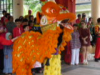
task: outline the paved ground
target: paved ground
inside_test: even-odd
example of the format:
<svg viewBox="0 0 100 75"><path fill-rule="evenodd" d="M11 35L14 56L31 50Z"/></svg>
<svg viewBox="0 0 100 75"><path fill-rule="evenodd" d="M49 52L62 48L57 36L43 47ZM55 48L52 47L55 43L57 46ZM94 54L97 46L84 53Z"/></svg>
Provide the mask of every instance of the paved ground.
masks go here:
<svg viewBox="0 0 100 75"><path fill-rule="evenodd" d="M94 62L93 59L91 60L89 60L89 64L88 65L84 65L72 66L68 65L63 62L62 65L62 75L100 75L100 62ZM38 75L44 75L42 74L35 74ZM0 75L4 75L5 74L0 74Z"/></svg>
<svg viewBox="0 0 100 75"><path fill-rule="evenodd" d="M100 75L100 62L98 62L98 63L93 61L89 61L89 65L84 65L72 66L68 66L67 64L67 67L64 63L62 70L62 75ZM65 66L66 66L66 67L65 68Z"/></svg>

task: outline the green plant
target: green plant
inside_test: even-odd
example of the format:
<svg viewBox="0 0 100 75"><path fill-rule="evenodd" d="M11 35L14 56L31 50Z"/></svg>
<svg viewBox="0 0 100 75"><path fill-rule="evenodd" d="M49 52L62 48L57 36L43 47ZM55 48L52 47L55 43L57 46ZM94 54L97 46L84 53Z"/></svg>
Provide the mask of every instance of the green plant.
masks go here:
<svg viewBox="0 0 100 75"><path fill-rule="evenodd" d="M36 16L36 14L38 11L41 12L41 5L40 0L25 0L24 3L24 16L28 14L28 10L32 10L32 14L33 14L35 18Z"/></svg>

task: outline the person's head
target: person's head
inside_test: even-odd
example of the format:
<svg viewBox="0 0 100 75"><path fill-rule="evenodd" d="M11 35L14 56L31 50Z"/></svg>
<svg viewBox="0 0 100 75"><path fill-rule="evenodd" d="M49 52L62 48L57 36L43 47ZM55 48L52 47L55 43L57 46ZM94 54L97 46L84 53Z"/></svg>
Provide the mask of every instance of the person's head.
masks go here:
<svg viewBox="0 0 100 75"><path fill-rule="evenodd" d="M30 27L33 27L34 25L33 21L31 19L28 24Z"/></svg>
<svg viewBox="0 0 100 75"><path fill-rule="evenodd" d="M10 22L13 22L13 16L9 16L8 19Z"/></svg>
<svg viewBox="0 0 100 75"><path fill-rule="evenodd" d="M25 17L21 16L19 18L22 22L24 18Z"/></svg>
<svg viewBox="0 0 100 75"><path fill-rule="evenodd" d="M77 15L78 19L81 19L81 14L79 14Z"/></svg>
<svg viewBox="0 0 100 75"><path fill-rule="evenodd" d="M7 18L9 18L10 14L11 13L6 13L5 16Z"/></svg>
<svg viewBox="0 0 100 75"><path fill-rule="evenodd" d="M15 22L17 27L20 27L21 23L20 19L16 19Z"/></svg>
<svg viewBox="0 0 100 75"><path fill-rule="evenodd" d="M28 15L31 15L32 14L32 10L28 10Z"/></svg>
<svg viewBox="0 0 100 75"><path fill-rule="evenodd" d="M29 31L29 26L28 25L24 25L23 28L25 32L28 31Z"/></svg>
<svg viewBox="0 0 100 75"><path fill-rule="evenodd" d="M74 27L74 31L76 31L78 29L78 25L76 24L74 24L73 27Z"/></svg>
<svg viewBox="0 0 100 75"><path fill-rule="evenodd" d="M12 39L12 35L9 31L7 34L6 32L6 38L7 40L11 40Z"/></svg>
<svg viewBox="0 0 100 75"><path fill-rule="evenodd" d="M87 25L85 21L83 21L85 20L81 21L82 28L87 28Z"/></svg>
<svg viewBox="0 0 100 75"><path fill-rule="evenodd" d="M22 24L23 25L28 25L28 20L27 19L23 19Z"/></svg>
<svg viewBox="0 0 100 75"><path fill-rule="evenodd" d="M90 17L89 20L90 21L92 22L92 17Z"/></svg>
<svg viewBox="0 0 100 75"><path fill-rule="evenodd" d="M97 20L97 24L98 22L100 25L100 18L98 18Z"/></svg>
<svg viewBox="0 0 100 75"><path fill-rule="evenodd" d="M82 14L82 19L85 19L86 18L86 14Z"/></svg>
<svg viewBox="0 0 100 75"><path fill-rule="evenodd" d="M3 16L4 15L8 12L4 10L2 12Z"/></svg>

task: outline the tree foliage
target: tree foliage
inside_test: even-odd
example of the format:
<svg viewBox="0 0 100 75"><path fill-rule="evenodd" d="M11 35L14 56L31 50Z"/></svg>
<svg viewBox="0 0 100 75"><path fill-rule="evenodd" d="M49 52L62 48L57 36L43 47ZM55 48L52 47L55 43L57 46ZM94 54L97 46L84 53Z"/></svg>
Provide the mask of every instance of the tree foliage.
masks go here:
<svg viewBox="0 0 100 75"><path fill-rule="evenodd" d="M36 15L36 14L39 10L41 13L41 5L40 0L24 0L24 15L27 15L28 14L28 10L32 10L32 13L35 17Z"/></svg>

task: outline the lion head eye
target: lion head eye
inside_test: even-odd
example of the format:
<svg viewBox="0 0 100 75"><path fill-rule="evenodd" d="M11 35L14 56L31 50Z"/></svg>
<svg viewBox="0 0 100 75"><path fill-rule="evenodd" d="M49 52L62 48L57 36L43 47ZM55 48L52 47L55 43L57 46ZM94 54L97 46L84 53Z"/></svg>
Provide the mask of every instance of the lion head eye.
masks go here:
<svg viewBox="0 0 100 75"><path fill-rule="evenodd" d="M43 25L47 25L48 23L47 17L45 16L44 15L41 19L40 24Z"/></svg>
<svg viewBox="0 0 100 75"><path fill-rule="evenodd" d="M45 11L48 13L52 13L52 14L56 12L56 10L52 8L49 8Z"/></svg>
<svg viewBox="0 0 100 75"><path fill-rule="evenodd" d="M55 13L55 9L51 9L51 13Z"/></svg>

